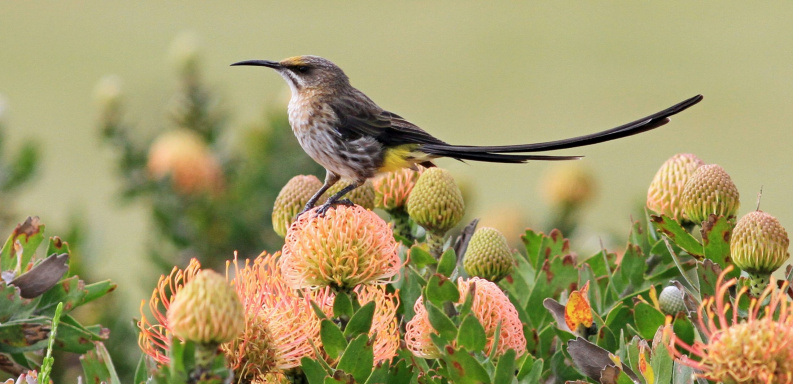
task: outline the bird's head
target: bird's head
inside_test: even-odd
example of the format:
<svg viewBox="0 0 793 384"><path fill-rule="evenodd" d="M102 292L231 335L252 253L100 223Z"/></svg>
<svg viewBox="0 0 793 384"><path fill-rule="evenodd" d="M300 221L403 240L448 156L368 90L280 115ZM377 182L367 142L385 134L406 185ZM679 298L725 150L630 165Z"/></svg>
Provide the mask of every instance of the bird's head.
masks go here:
<svg viewBox="0 0 793 384"><path fill-rule="evenodd" d="M302 90L307 89L317 89L335 87L349 85L349 81L343 70L330 61L326 59L316 56L295 56L280 61L258 60L248 60L230 64L233 66L262 66L274 69L285 79L294 93L298 93Z"/></svg>

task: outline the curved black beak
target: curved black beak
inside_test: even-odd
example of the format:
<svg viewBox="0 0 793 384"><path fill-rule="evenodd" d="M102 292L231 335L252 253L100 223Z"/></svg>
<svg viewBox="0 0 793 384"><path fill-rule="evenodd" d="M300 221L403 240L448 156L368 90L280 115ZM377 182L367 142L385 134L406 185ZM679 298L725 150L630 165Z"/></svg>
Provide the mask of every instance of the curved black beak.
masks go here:
<svg viewBox="0 0 793 384"><path fill-rule="evenodd" d="M262 66L277 69L281 68L281 64L277 62L265 60L246 60L231 64L231 66Z"/></svg>

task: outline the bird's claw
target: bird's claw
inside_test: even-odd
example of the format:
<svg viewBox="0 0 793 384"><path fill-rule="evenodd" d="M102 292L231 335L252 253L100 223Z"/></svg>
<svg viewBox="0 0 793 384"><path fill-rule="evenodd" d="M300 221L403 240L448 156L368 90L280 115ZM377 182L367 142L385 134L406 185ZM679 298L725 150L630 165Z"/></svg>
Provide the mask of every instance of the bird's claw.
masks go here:
<svg viewBox="0 0 793 384"><path fill-rule="evenodd" d="M338 204L348 206L352 206L356 205L349 199L343 199L336 201L335 204Z"/></svg>
<svg viewBox="0 0 793 384"><path fill-rule="evenodd" d="M347 199L343 199L334 201L330 202L327 202L318 207L315 213L315 215L323 218L329 209L338 205L353 206L355 205L351 200Z"/></svg>

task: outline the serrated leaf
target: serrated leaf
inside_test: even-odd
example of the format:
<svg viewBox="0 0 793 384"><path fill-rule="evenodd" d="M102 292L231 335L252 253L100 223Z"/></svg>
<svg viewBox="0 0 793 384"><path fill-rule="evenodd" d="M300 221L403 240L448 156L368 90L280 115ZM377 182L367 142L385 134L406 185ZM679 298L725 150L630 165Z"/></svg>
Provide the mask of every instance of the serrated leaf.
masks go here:
<svg viewBox="0 0 793 384"><path fill-rule="evenodd" d="M446 276L439 274L432 275L427 283L426 290L426 298L436 305L442 307L445 302L449 302L456 303L460 298L458 287L449 279Z"/></svg>
<svg viewBox="0 0 793 384"><path fill-rule="evenodd" d="M365 383L371 372L374 361L373 349L366 334L360 334L349 343L342 356L337 367L337 369L352 375L358 383Z"/></svg>
<svg viewBox="0 0 793 384"><path fill-rule="evenodd" d="M438 262L429 252L420 246L416 245L410 248L410 259L411 263L415 265L418 270L428 265L432 265Z"/></svg>
<svg viewBox="0 0 793 384"><path fill-rule="evenodd" d="M339 292L334 299L333 306L333 315L338 318L348 318L353 315L353 304L350 297L347 293Z"/></svg>
<svg viewBox="0 0 793 384"><path fill-rule="evenodd" d="M96 343L95 348L87 352L80 357L80 361L86 376L86 381L95 383L120 384L120 380L117 374L111 358L103 343Z"/></svg>
<svg viewBox="0 0 793 384"><path fill-rule="evenodd" d="M664 215L659 216L651 215L651 219L656 229L678 246L693 256L700 258L704 257L704 251L703 246L676 221Z"/></svg>
<svg viewBox="0 0 793 384"><path fill-rule="evenodd" d="M520 237L524 245L529 263L536 271L539 267L542 259L540 256L540 249L542 244L542 240L544 236L542 233L534 232L533 230L527 229L525 233Z"/></svg>
<svg viewBox="0 0 793 384"><path fill-rule="evenodd" d="M455 252L453 248L447 248L443 253L438 264L437 273L443 275L447 277L451 277L457 264L457 257Z"/></svg>
<svg viewBox="0 0 793 384"><path fill-rule="evenodd" d="M42 295L36 313L47 316L52 316L56 306L63 301L64 307L64 311L67 313L83 302L83 300L86 294L84 282L77 276L72 276L62 280Z"/></svg>
<svg viewBox="0 0 793 384"><path fill-rule="evenodd" d="M327 375L327 373L319 363L313 359L304 356L301 360L301 368L307 379L310 384L322 384L324 380Z"/></svg>
<svg viewBox="0 0 793 384"><path fill-rule="evenodd" d="M702 235L704 250L704 255L706 259L711 260L717 264L723 269L732 264L730 252L730 239L735 222L724 216L718 216L710 214L709 219L702 223ZM727 275L727 279L739 276L741 271L735 268Z"/></svg>
<svg viewBox="0 0 793 384"><path fill-rule="evenodd" d="M701 262L697 262L696 271L698 280L699 296L697 299L701 300L702 298L715 296L716 292L716 285L718 278L722 271L722 268L717 264L710 260L707 259ZM737 268L733 269L737 271Z"/></svg>
<svg viewBox="0 0 793 384"><path fill-rule="evenodd" d="M631 291L640 290L644 283L644 273L646 269L645 258L640 248L629 243L621 260L611 279L612 288L616 294L620 297Z"/></svg>
<svg viewBox="0 0 793 384"><path fill-rule="evenodd" d="M34 308L38 300L25 299L21 297L18 287L12 286L8 286L0 279L0 324L4 323L15 318L24 318L26 314Z"/></svg>
<svg viewBox="0 0 793 384"><path fill-rule="evenodd" d="M657 309L646 303L640 302L634 307L634 321L637 330L642 338L652 340L659 327L663 326L665 321L665 315Z"/></svg>
<svg viewBox="0 0 793 384"><path fill-rule="evenodd" d="M490 377L484 367L473 357L463 349L456 349L448 345L445 349L444 357L448 364L448 369L450 377L454 383L471 384L486 383L490 383Z"/></svg>
<svg viewBox="0 0 793 384"><path fill-rule="evenodd" d="M517 264L509 275L499 281L498 285L504 290L511 293L514 297L519 298L520 306L525 306L530 293L530 287L533 283L535 275L533 268L529 265L527 260L523 257L516 257Z"/></svg>
<svg viewBox="0 0 793 384"><path fill-rule="evenodd" d="M366 335L370 330L375 309L375 301L371 301L360 308L350 319L344 331L344 336L348 338L354 338L361 334Z"/></svg>
<svg viewBox="0 0 793 384"><path fill-rule="evenodd" d="M441 310L431 302L427 301L425 304L429 320L434 329L438 332L441 337L448 341L454 340L458 331L451 319Z"/></svg>
<svg viewBox="0 0 793 384"><path fill-rule="evenodd" d="M85 328L66 321L67 317L65 315L63 321L59 324L55 342L55 349L63 351L82 354L92 349L94 345L93 341L101 341L107 339L106 334L104 337L93 332Z"/></svg>
<svg viewBox="0 0 793 384"><path fill-rule="evenodd" d="M110 280L106 280L86 285L84 288L85 294L82 301L79 304L82 305L102 297L112 292L117 288L117 284Z"/></svg>
<svg viewBox="0 0 793 384"><path fill-rule="evenodd" d="M336 359L339 355L347 346L347 341L342 332L336 324L329 320L326 319L321 321L320 334L324 349L331 359Z"/></svg>
<svg viewBox="0 0 793 384"><path fill-rule="evenodd" d="M469 313L462 321L457 336L457 345L465 348L471 351L481 351L485 348L487 340L487 336L483 327L476 317Z"/></svg>

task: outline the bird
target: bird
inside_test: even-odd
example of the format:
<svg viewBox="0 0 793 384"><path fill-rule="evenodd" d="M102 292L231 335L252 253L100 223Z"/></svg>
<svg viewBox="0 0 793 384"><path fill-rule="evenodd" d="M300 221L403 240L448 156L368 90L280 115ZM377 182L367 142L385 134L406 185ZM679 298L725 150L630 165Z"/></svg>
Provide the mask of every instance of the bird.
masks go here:
<svg viewBox="0 0 793 384"><path fill-rule="evenodd" d="M376 175L402 168L433 167L433 160L442 157L464 160L500 163L524 163L528 161L569 160L579 159L583 156L538 155L533 152L559 150L595 144L637 134L665 125L670 117L698 103L704 96L697 95L654 114L611 129L591 134L560 140L527 144L487 146L453 145L435 137L399 115L382 108L362 92L351 85L349 78L341 68L329 60L318 56L307 55L287 58L280 61L250 60L235 62L230 66L260 66L273 69L285 79L292 91L288 107L288 119L294 134L303 150L327 171L323 185L309 200L299 215L312 209L323 194L332 186L341 180L349 181L348 185L328 198L316 211L323 216L329 208L339 203L352 204L342 197Z"/></svg>

